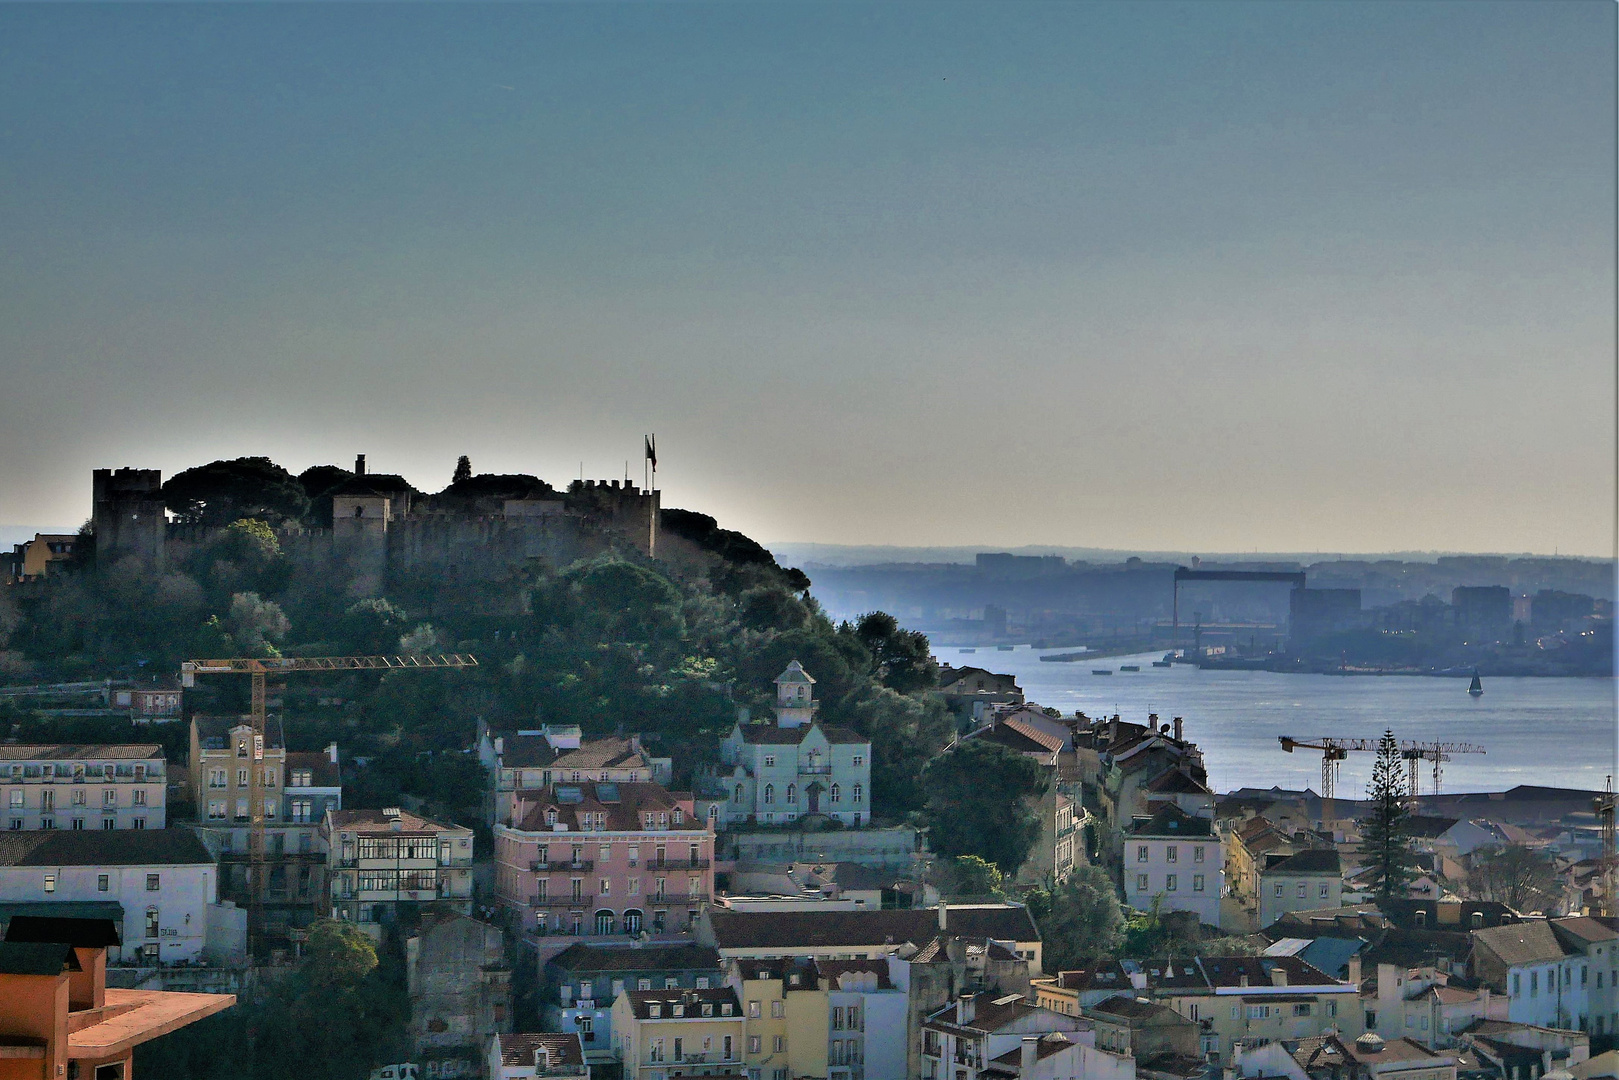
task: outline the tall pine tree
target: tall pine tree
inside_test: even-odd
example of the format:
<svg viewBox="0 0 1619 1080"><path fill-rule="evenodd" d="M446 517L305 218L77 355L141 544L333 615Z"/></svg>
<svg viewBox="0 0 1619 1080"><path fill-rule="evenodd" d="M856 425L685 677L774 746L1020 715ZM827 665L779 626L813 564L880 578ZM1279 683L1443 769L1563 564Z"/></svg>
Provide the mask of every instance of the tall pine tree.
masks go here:
<svg viewBox="0 0 1619 1080"><path fill-rule="evenodd" d="M1406 771L1399 746L1391 731L1386 729L1379 743L1371 781L1367 790L1371 809L1361 826L1361 850L1370 871L1369 886L1380 900L1403 895L1405 886L1412 879L1415 863L1412 842L1410 815L1406 802Z"/></svg>

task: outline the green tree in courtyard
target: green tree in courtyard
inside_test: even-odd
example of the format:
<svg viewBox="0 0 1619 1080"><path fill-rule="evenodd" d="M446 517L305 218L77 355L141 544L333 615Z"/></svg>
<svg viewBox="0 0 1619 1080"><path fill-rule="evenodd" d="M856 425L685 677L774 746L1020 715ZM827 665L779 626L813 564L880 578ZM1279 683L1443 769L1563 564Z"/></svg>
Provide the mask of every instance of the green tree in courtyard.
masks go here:
<svg viewBox="0 0 1619 1080"><path fill-rule="evenodd" d="M903 630L893 616L881 611L874 611L860 617L855 626L855 634L871 655L871 674L885 686L901 693L909 693L936 686L938 681L938 663L932 658L928 637L921 632Z"/></svg>
<svg viewBox="0 0 1619 1080"><path fill-rule="evenodd" d="M1043 967L1049 971L1070 969L1117 957L1123 944L1125 925L1123 908L1109 875L1100 866L1086 865L1077 868L1043 899L1044 913L1038 922L1043 942Z"/></svg>
<svg viewBox="0 0 1619 1080"><path fill-rule="evenodd" d="M1382 899L1400 896L1413 875L1415 866L1409 811L1407 807L1406 770L1399 746L1391 731L1386 729L1379 743L1371 781L1367 790L1370 812L1361 824L1361 851L1369 870L1368 880L1373 894Z"/></svg>
<svg viewBox="0 0 1619 1080"><path fill-rule="evenodd" d="M162 485L161 492L167 508L183 521L200 524L222 526L243 518L259 519L275 524L285 521L299 521L309 512L310 502L303 485L285 469L264 457L245 457L232 460L221 460L186 470L173 476Z"/></svg>
<svg viewBox="0 0 1619 1080"><path fill-rule="evenodd" d="M1003 874L1014 877L1040 836L1041 824L1032 804L1042 795L1049 781L1044 771L1028 757L986 740L967 740L929 762L922 775L927 799L923 814L933 852L946 856L976 855L997 865Z"/></svg>

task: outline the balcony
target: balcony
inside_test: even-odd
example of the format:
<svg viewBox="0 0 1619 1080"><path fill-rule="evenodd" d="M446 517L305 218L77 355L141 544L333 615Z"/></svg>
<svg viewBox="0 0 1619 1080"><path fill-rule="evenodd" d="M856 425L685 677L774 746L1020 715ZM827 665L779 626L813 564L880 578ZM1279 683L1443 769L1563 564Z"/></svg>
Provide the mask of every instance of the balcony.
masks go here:
<svg viewBox="0 0 1619 1080"><path fill-rule="evenodd" d="M536 860L531 862L530 867L531 871L536 873L585 872L594 871L594 862L590 860L546 861Z"/></svg>
<svg viewBox="0 0 1619 1080"><path fill-rule="evenodd" d="M684 893L677 894L658 893L649 894L642 898L645 903L656 905L667 905L694 904L708 901L709 897L707 893L690 894Z"/></svg>
<svg viewBox="0 0 1619 1080"><path fill-rule="evenodd" d="M539 908L579 907L577 908L594 907L597 899L596 894L581 894L577 896L568 895L555 897L549 896L532 896L529 901L529 906Z"/></svg>
<svg viewBox="0 0 1619 1080"><path fill-rule="evenodd" d="M696 870L708 869L712 864L710 859L703 859L674 860L658 861L647 864L645 869L650 872L655 872L667 870L673 871Z"/></svg>
<svg viewBox="0 0 1619 1080"><path fill-rule="evenodd" d="M797 769L797 773L805 775L830 775L832 771L831 765L814 765L800 763Z"/></svg>

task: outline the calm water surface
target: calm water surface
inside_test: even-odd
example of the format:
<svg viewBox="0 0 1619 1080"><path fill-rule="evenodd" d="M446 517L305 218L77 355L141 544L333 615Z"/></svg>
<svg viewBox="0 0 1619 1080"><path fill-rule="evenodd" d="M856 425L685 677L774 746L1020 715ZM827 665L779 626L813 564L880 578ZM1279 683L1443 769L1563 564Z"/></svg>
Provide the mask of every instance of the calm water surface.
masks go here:
<svg viewBox="0 0 1619 1080"><path fill-rule="evenodd" d="M1165 724L1176 714L1186 719L1186 737L1203 747L1213 789L1221 792L1244 786L1319 787L1320 754L1281 751L1278 735L1376 737L1387 725L1401 738L1470 742L1485 747L1486 754L1459 756L1444 766L1443 791L1494 791L1525 783L1600 790L1606 775L1615 772L1616 734L1615 682L1609 679L1501 678L1486 680L1482 698L1469 698L1466 679L1401 676L1326 676L1244 671L1201 671L1187 664L1165 669L1150 666L1162 653L1063 663L1040 662L1039 655L1073 650L1036 650L1022 646L1011 652L980 648L971 654L947 647L934 650L940 661L1015 674L1029 701L1071 712L1078 708L1092 717L1117 712L1126 720L1143 723L1148 712L1157 712ZM1373 755L1353 753L1340 772L1337 791L1347 797L1362 797ZM1118 672L1124 664L1140 665L1140 673ZM1092 675L1093 667L1114 670L1111 676ZM1429 791L1430 773L1423 772L1422 792Z"/></svg>

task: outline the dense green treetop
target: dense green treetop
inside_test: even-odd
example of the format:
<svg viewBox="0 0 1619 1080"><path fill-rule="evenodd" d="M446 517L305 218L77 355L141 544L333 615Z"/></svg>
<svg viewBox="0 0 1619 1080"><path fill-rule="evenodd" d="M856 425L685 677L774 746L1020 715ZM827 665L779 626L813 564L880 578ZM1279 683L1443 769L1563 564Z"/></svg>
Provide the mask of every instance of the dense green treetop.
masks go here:
<svg viewBox="0 0 1619 1080"><path fill-rule="evenodd" d="M1033 805L1050 781L1045 771L1029 757L993 742L975 739L962 742L927 763L922 778L926 799L923 815L932 851L943 856L975 855L997 865L1005 876L1015 876L1040 836L1041 824Z"/></svg>
<svg viewBox="0 0 1619 1080"><path fill-rule="evenodd" d="M162 485L161 491L166 507L182 521L205 525L226 525L239 519L254 518L276 524L302 521L310 510L310 500L302 484L286 470L266 457L244 457L227 461L221 460L186 470L173 476Z"/></svg>

